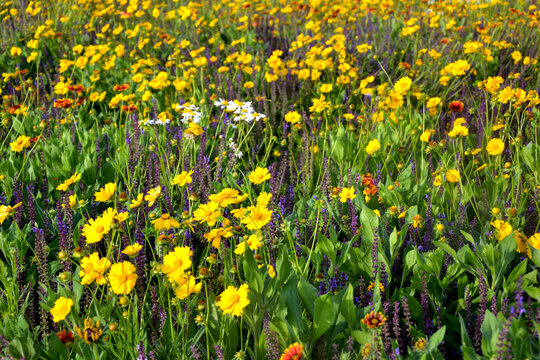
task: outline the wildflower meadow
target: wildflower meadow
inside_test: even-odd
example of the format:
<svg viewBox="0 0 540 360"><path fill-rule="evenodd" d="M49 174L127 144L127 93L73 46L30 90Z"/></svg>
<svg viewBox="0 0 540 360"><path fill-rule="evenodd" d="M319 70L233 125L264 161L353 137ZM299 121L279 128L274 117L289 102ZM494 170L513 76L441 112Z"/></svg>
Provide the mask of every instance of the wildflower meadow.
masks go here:
<svg viewBox="0 0 540 360"><path fill-rule="evenodd" d="M365 359L538 359L540 355L540 145L540 8L536 0L55 0L2 0L0 12L0 359L32 360L177 359L332 360Z"/></svg>

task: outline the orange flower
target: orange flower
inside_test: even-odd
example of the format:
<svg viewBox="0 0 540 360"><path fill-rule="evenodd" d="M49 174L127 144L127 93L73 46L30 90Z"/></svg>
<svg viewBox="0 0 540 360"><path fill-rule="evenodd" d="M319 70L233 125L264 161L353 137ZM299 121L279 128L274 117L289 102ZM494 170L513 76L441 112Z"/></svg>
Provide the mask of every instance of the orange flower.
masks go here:
<svg viewBox="0 0 540 360"><path fill-rule="evenodd" d="M303 351L303 345L295 342L295 343L291 344L284 352L280 358L280 360L298 360L301 358Z"/></svg>
<svg viewBox="0 0 540 360"><path fill-rule="evenodd" d="M363 320L362 318L362 323L363 323L369 327L367 328L373 329L371 328L376 329L383 325L386 321L387 320L383 313L380 312L376 313L373 311L369 312L371 313L366 314L366 315Z"/></svg>
<svg viewBox="0 0 540 360"><path fill-rule="evenodd" d="M464 105L461 101L454 101L449 104L449 107L452 112L458 113L462 111L463 111Z"/></svg>
<svg viewBox="0 0 540 360"><path fill-rule="evenodd" d="M66 108L70 107L73 103L73 100L69 99L57 99L54 103L54 107L57 108Z"/></svg>
<svg viewBox="0 0 540 360"><path fill-rule="evenodd" d="M113 90L116 91L123 91L129 89L129 84L119 85L118 84L114 86Z"/></svg>

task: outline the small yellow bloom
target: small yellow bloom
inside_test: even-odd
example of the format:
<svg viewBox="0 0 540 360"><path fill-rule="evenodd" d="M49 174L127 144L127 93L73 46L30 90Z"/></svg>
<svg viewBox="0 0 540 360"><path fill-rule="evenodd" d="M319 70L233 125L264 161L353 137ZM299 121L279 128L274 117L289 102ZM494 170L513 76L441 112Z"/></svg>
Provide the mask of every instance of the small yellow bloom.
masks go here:
<svg viewBox="0 0 540 360"><path fill-rule="evenodd" d="M217 297L217 304L220 309L226 314L231 314L234 316L242 316L243 310L246 306L250 304L250 300L248 298L249 287L248 284L242 284L238 289L233 286L230 286Z"/></svg>
<svg viewBox="0 0 540 360"><path fill-rule="evenodd" d="M343 188L340 194L340 202L344 203L348 201L346 200L352 200L357 197L356 196L355 191L353 186L349 187L351 188Z"/></svg>
<svg viewBox="0 0 540 360"><path fill-rule="evenodd" d="M501 155L505 148L504 142L500 139L496 138L491 138L486 147L486 150L490 156Z"/></svg>
<svg viewBox="0 0 540 360"><path fill-rule="evenodd" d="M118 185L115 183L108 183L102 188L100 188L100 191L95 193L95 200L99 202L105 202L109 200L114 194Z"/></svg>
<svg viewBox="0 0 540 360"><path fill-rule="evenodd" d="M158 186L149 190L147 195L144 197L145 201L148 201L148 206L153 206L155 202L161 195L161 186Z"/></svg>
<svg viewBox="0 0 540 360"><path fill-rule="evenodd" d="M365 150L369 155L373 155L375 152L379 150L381 146L378 140L376 139L374 139L369 142Z"/></svg>
<svg viewBox="0 0 540 360"><path fill-rule="evenodd" d="M139 194L138 194L136 199L131 201L131 203L129 206L130 210L131 209L137 208L141 206L143 202L143 194L141 193Z"/></svg>
<svg viewBox="0 0 540 360"><path fill-rule="evenodd" d="M112 265L109 273L108 278L110 285L111 289L115 294L119 295L121 294L126 295L130 293L135 286L138 277L135 266L129 262L125 261L123 262Z"/></svg>
<svg viewBox="0 0 540 360"><path fill-rule="evenodd" d="M174 218L170 217L170 214L167 213L163 214L158 218L150 222L153 224L156 231L159 231L164 229L167 230L171 229L172 227L176 228L180 227L180 223L176 220Z"/></svg>
<svg viewBox="0 0 540 360"><path fill-rule="evenodd" d="M10 52L11 56L14 57L18 57L22 52L21 48L17 47L11 47Z"/></svg>
<svg viewBox="0 0 540 360"><path fill-rule="evenodd" d="M14 210L23 204L20 202L18 203L12 207L13 206L0 205L0 225L2 225L6 218L9 216L14 214Z"/></svg>
<svg viewBox="0 0 540 360"><path fill-rule="evenodd" d="M285 121L292 124L295 124L301 121L301 115L296 111L290 111L292 112L288 112L285 116Z"/></svg>
<svg viewBox="0 0 540 360"><path fill-rule="evenodd" d="M136 256L140 251L142 249L142 245L138 244L140 243L136 243L126 247L122 252L124 254L130 257Z"/></svg>
<svg viewBox="0 0 540 360"><path fill-rule="evenodd" d="M16 140L15 142L10 143L11 150L15 152L20 152L26 148L31 146L31 138L29 137L24 135L20 135Z"/></svg>
<svg viewBox="0 0 540 360"><path fill-rule="evenodd" d="M252 183L256 185L266 181L267 180L271 178L271 174L269 173L268 169L261 167L257 167L255 170L250 173L248 178Z"/></svg>
<svg viewBox="0 0 540 360"><path fill-rule="evenodd" d="M193 216L194 214L194 220L202 222L206 222L210 226L214 226L217 221L217 218L222 214L220 210L218 210L219 206L216 202L211 201L206 204L201 204L198 209L194 211Z"/></svg>
<svg viewBox="0 0 540 360"><path fill-rule="evenodd" d="M53 315L53 321L56 323L60 321L65 319L68 314L69 314L74 303L72 299L63 297L61 297L56 300L54 307L50 310L51 315Z"/></svg>
<svg viewBox="0 0 540 360"><path fill-rule="evenodd" d="M497 229L497 235L496 235L498 242L502 241L504 238L512 233L512 226L508 222L501 220L496 220L492 222L489 223L496 229Z"/></svg>
<svg viewBox="0 0 540 360"><path fill-rule="evenodd" d="M452 183L456 183L460 181L460 175L458 170L454 169L451 169L446 172L446 180Z"/></svg>
<svg viewBox="0 0 540 360"><path fill-rule="evenodd" d="M69 187L72 184L76 182L81 179L81 174L75 172L72 176L63 183L56 188L57 190L62 191L66 191Z"/></svg>
<svg viewBox="0 0 540 360"><path fill-rule="evenodd" d="M183 171L178 175L176 175L173 179L171 183L173 185L185 186L185 184L191 184L192 180L191 175L193 174L194 170L190 170L189 172L185 171Z"/></svg>

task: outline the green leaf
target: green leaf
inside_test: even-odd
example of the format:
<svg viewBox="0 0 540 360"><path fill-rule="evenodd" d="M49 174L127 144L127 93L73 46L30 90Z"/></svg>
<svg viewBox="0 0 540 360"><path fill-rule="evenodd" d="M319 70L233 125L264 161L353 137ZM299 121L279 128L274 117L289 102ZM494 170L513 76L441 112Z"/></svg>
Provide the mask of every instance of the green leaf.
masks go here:
<svg viewBox="0 0 540 360"><path fill-rule="evenodd" d="M314 317L315 311L315 301L317 298L318 290L310 284L303 278L301 278L298 284L298 292L302 300L304 306L308 312L311 317Z"/></svg>
<svg viewBox="0 0 540 360"><path fill-rule="evenodd" d="M485 355L493 354L497 347L497 341L498 334L501 328L501 325L495 316L491 311L487 310L486 311L484 316L484 320L481 326L482 338L482 343L481 345L484 356Z"/></svg>
<svg viewBox="0 0 540 360"><path fill-rule="evenodd" d="M370 209L363 203L362 210L360 217L360 221L362 226L362 231L363 237L371 243L374 238L374 233L378 226L378 216Z"/></svg>
<svg viewBox="0 0 540 360"><path fill-rule="evenodd" d="M445 332L446 328L446 326L442 326L437 332L433 334L429 341L427 349L428 352L431 352L437 349L444 339Z"/></svg>
<svg viewBox="0 0 540 360"><path fill-rule="evenodd" d="M355 325L356 321L356 307L354 304L354 290L351 284L349 284L345 291L342 301L341 308L341 313L344 317L349 325L349 329L353 329Z"/></svg>
<svg viewBox="0 0 540 360"><path fill-rule="evenodd" d="M458 260L456 251L450 247L447 243L438 241L433 241L434 244L439 248L443 250L450 255L456 260Z"/></svg>
<svg viewBox="0 0 540 360"><path fill-rule="evenodd" d="M289 279L285 286L280 293L280 303L284 305L287 311L286 319L291 326L295 329L295 336L304 331L304 323L302 317L302 311L300 301L301 301L298 290L299 288L298 280L294 272Z"/></svg>
<svg viewBox="0 0 540 360"><path fill-rule="evenodd" d="M332 301L332 294L328 293L320 296L315 300L314 312L315 310L314 319L314 329L312 339L311 339L313 343L329 329L334 323L336 310L333 302Z"/></svg>
<svg viewBox="0 0 540 360"><path fill-rule="evenodd" d="M530 296L538 301L540 301L540 288L536 287L524 287L523 290Z"/></svg>
<svg viewBox="0 0 540 360"><path fill-rule="evenodd" d="M335 263L335 255L336 251L335 246L331 241L331 240L324 236L323 234L319 233L317 247L320 251L328 257L331 262L331 268L328 270L333 270L333 266ZM330 274L331 277L334 274Z"/></svg>
<svg viewBox="0 0 540 360"><path fill-rule="evenodd" d="M9 350L12 356L19 358L24 358L29 360L35 358L36 352L34 348L33 343L30 339L22 338L14 338L9 344Z"/></svg>
<svg viewBox="0 0 540 360"><path fill-rule="evenodd" d="M363 345L372 341L372 337L371 333L367 332L368 331L354 330L351 334L354 339L361 345Z"/></svg>

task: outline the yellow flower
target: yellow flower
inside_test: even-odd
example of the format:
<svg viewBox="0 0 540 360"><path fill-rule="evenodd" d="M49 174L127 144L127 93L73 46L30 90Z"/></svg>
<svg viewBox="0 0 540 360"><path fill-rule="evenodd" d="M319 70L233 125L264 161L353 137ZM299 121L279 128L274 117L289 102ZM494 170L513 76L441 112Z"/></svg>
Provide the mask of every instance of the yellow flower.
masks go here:
<svg viewBox="0 0 540 360"><path fill-rule="evenodd" d="M192 180L191 175L193 174L194 170L190 170L189 172L185 171L183 171L178 175L176 175L173 179L171 183L172 185L176 185L185 186L185 184L191 184Z"/></svg>
<svg viewBox="0 0 540 360"><path fill-rule="evenodd" d="M334 86L330 83L326 84L322 84L320 89L321 93L327 93L332 91L333 87Z"/></svg>
<svg viewBox="0 0 540 360"><path fill-rule="evenodd" d="M441 98L437 97L433 97L435 98L429 98L427 102L426 107L429 109L434 108L440 104L441 102Z"/></svg>
<svg viewBox="0 0 540 360"><path fill-rule="evenodd" d="M16 57L18 57L22 52L21 48L17 47L11 47L10 52L11 56Z"/></svg>
<svg viewBox="0 0 540 360"><path fill-rule="evenodd" d="M310 113L311 112L317 112L317 113L321 112L330 107L329 103L325 101L325 97L322 93L319 99L315 98L312 99L314 105L309 108Z"/></svg>
<svg viewBox="0 0 540 360"><path fill-rule="evenodd" d="M369 155L373 155L374 153L380 149L380 144L378 140L376 139L372 140L371 140L366 147L366 151Z"/></svg>
<svg viewBox="0 0 540 360"><path fill-rule="evenodd" d="M391 90L385 100L385 105L387 106L391 109L396 109L402 106L404 102L403 97L401 94L393 90Z"/></svg>
<svg viewBox="0 0 540 360"><path fill-rule="evenodd" d="M76 326L74 328L80 338L84 340L88 344L97 341L100 337L104 331L100 327L99 320L94 324L92 319L84 319L84 325L83 330Z"/></svg>
<svg viewBox="0 0 540 360"><path fill-rule="evenodd" d="M493 156L502 154L505 148L504 142L500 139L496 138L491 138L486 147L486 152L487 150L488 154Z"/></svg>
<svg viewBox="0 0 540 360"><path fill-rule="evenodd" d="M453 183L456 183L460 181L460 175L458 170L454 169L451 169L446 172L446 180Z"/></svg>
<svg viewBox="0 0 540 360"><path fill-rule="evenodd" d="M271 265L266 265L266 267L268 271L269 276L272 278L274 278L276 274L275 271L274 267ZM264 265L265 264L260 264L259 263L258 268L262 268Z"/></svg>
<svg viewBox="0 0 540 360"><path fill-rule="evenodd" d="M216 202L211 201L206 204L201 204L198 209L194 211L193 216L194 214L194 220L202 222L206 222L209 226L213 226L216 222L218 217L222 214L220 210L217 210L219 206Z"/></svg>
<svg viewBox="0 0 540 360"><path fill-rule="evenodd" d="M423 338L418 339L415 343L415 349L419 351L424 350L427 344L425 338L421 337Z"/></svg>
<svg viewBox="0 0 540 360"><path fill-rule="evenodd" d="M185 134L190 134L194 136L198 136L202 134L204 132L201 126L194 122L190 122L188 125L188 127L185 132Z"/></svg>
<svg viewBox="0 0 540 360"><path fill-rule="evenodd" d="M235 250L235 254L239 255L243 255L245 253L245 249L246 243L252 251L254 251L262 247L263 243L262 244L261 239L257 234L253 234L249 236L247 240L242 242L238 244Z"/></svg>
<svg viewBox="0 0 540 360"><path fill-rule="evenodd" d="M248 299L248 295L249 289L248 284L243 284L238 289L233 286L230 286L219 295L217 299L217 304L220 309L226 314L231 314L234 316L241 316L245 307L250 304L250 300Z"/></svg>
<svg viewBox="0 0 540 360"><path fill-rule="evenodd" d="M150 189L148 193L144 198L145 200L149 202L148 206L153 206L155 202L161 195L161 186L157 186L157 187Z"/></svg>
<svg viewBox="0 0 540 360"><path fill-rule="evenodd" d="M82 230L82 235L86 237L87 244L97 243L102 240L103 236L109 233L111 226L111 220L105 218L99 217L96 219L90 219L88 224L85 225Z"/></svg>
<svg viewBox="0 0 540 360"><path fill-rule="evenodd" d="M134 287L138 277L135 266L131 262L123 261L125 262L113 264L111 268L108 277L109 282L112 290L115 294L119 295L121 294L126 295L130 293Z"/></svg>
<svg viewBox="0 0 540 360"><path fill-rule="evenodd" d="M257 201L257 206L262 206L267 207L273 195L271 193L263 192L257 197L256 203Z"/></svg>
<svg viewBox="0 0 540 360"><path fill-rule="evenodd" d="M422 224L423 218L419 215L418 214L413 217L413 227L416 228L422 228Z"/></svg>
<svg viewBox="0 0 540 360"><path fill-rule="evenodd" d="M249 174L249 179L254 185L259 184L271 178L271 174L269 173L268 169L261 167L257 167L256 169Z"/></svg>
<svg viewBox="0 0 540 360"><path fill-rule="evenodd" d="M404 78L400 78L395 84L394 87L394 91L395 91L401 95L403 95L407 93L411 86L412 82L412 80L408 77L402 77Z"/></svg>
<svg viewBox="0 0 540 360"><path fill-rule="evenodd" d="M26 148L31 146L31 138L29 137L24 135L20 135L16 140L15 142L10 143L11 150L15 152L20 152Z"/></svg>
<svg viewBox="0 0 540 360"><path fill-rule="evenodd" d="M505 104L513 98L514 94L514 90L511 87L507 87L500 91L498 96L497 99L500 103Z"/></svg>
<svg viewBox="0 0 540 360"><path fill-rule="evenodd" d="M273 211L269 210L265 207L261 206L250 206L248 209L249 213L242 221L243 224L246 224L246 227L250 230L256 230L260 229L268 223L271 219Z"/></svg>
<svg viewBox="0 0 540 360"><path fill-rule="evenodd" d="M285 116L285 121L289 123L293 124L297 123L301 121L301 115L296 111L289 111Z"/></svg>
<svg viewBox="0 0 540 360"><path fill-rule="evenodd" d="M131 209L137 208L141 206L143 201L143 194L141 193L139 194L138 194L136 199L131 201L131 203L129 206L130 210Z"/></svg>
<svg viewBox="0 0 540 360"><path fill-rule="evenodd" d="M74 209L73 208L77 205L77 195L75 194L71 195L70 195L68 199L70 208Z"/></svg>
<svg viewBox="0 0 540 360"><path fill-rule="evenodd" d="M504 238L512 233L512 226L508 222L501 220L496 220L492 222L489 223L496 229L497 229L497 235L496 235L498 242L502 241Z"/></svg>
<svg viewBox="0 0 540 360"><path fill-rule="evenodd" d="M105 202L109 200L114 194L118 185L115 183L108 183L102 188L100 188L100 191L95 193L95 200L99 202Z"/></svg>
<svg viewBox="0 0 540 360"><path fill-rule="evenodd" d="M340 194L340 201L343 203L347 202L347 200L352 200L357 197L356 196L355 191L353 186L349 187L351 188L343 188Z"/></svg>
<svg viewBox="0 0 540 360"><path fill-rule="evenodd" d="M15 209L22 205L22 202L20 202L13 206L14 207L4 205L0 205L0 225L2 225L5 220L9 215L13 215Z"/></svg>
<svg viewBox="0 0 540 360"><path fill-rule="evenodd" d="M190 295L194 293L199 293L202 288L202 283L196 283L195 277L191 275L185 275L180 278L179 284L175 291L176 296L181 300L185 299Z"/></svg>
<svg viewBox="0 0 540 360"><path fill-rule="evenodd" d="M528 243L534 248L540 250L540 233L537 233L533 235L528 239Z"/></svg>
<svg viewBox="0 0 540 360"><path fill-rule="evenodd" d="M122 252L124 254L130 257L136 256L140 251L142 249L142 245L138 244L140 243L136 243L126 247Z"/></svg>
<svg viewBox="0 0 540 360"><path fill-rule="evenodd" d="M173 218L169 216L171 215L167 213L160 215L162 216L150 222L153 224L156 231L159 231L163 229L168 230L172 228L172 227L176 228L180 227L180 223L176 220Z"/></svg>
<svg viewBox="0 0 540 360"><path fill-rule="evenodd" d="M187 246L182 247L178 246L174 248L174 251L170 252L163 258L163 262L162 271L168 278L170 282L175 282L180 283L182 280L186 270L190 268L192 264L191 255L192 257L193 251Z"/></svg>
<svg viewBox="0 0 540 360"><path fill-rule="evenodd" d="M429 130L425 130L420 137L420 140L423 142L429 142L429 140L431 136L434 132L434 130L428 129Z"/></svg>
<svg viewBox="0 0 540 360"><path fill-rule="evenodd" d="M518 231L514 231L514 235L516 243L517 248L517 252L521 254L527 254L528 257L531 258L532 254L528 244L527 241L527 237L523 234L519 233Z"/></svg>
<svg viewBox="0 0 540 360"><path fill-rule="evenodd" d="M70 185L76 182L81 179L81 174L80 174L76 172L73 175L62 184L57 187L56 189L60 191L66 191Z"/></svg>
<svg viewBox="0 0 540 360"><path fill-rule="evenodd" d="M72 299L63 297L59 297L55 302L55 306L50 310L51 315L53 315L53 321L56 323L60 321L65 319L68 314L69 314L74 303Z"/></svg>
<svg viewBox="0 0 540 360"><path fill-rule="evenodd" d="M231 188L226 188L217 194L213 194L209 196L209 200L218 204L220 208L221 207L224 208L231 204L233 204L237 203L237 199L240 193L236 190Z"/></svg>
<svg viewBox="0 0 540 360"><path fill-rule="evenodd" d="M459 136L467 136L469 133L469 129L462 125L466 123L464 118L457 118L454 122L454 126L452 130L448 133L448 136L452 138Z"/></svg>
<svg viewBox="0 0 540 360"><path fill-rule="evenodd" d="M89 59L85 56L81 56L76 60L75 65L81 69L84 69L87 64Z"/></svg>
<svg viewBox="0 0 540 360"><path fill-rule="evenodd" d="M232 226L228 226L230 227L214 229L209 232L210 233L204 234L204 238L206 238L208 242L212 242L212 246L217 249L219 250L220 248L221 241L222 237L227 238L231 237L234 234L230 231L232 230Z"/></svg>
<svg viewBox="0 0 540 360"><path fill-rule="evenodd" d="M80 266L81 270L79 273L81 280L81 285L88 285L95 281L98 285L102 285L106 283L105 277L103 276L106 271L111 265L110 261L106 258L99 258L98 252L94 252L89 256L84 257L81 261Z"/></svg>
<svg viewBox="0 0 540 360"><path fill-rule="evenodd" d="M503 77L497 76L495 77L489 77L485 82L485 86L486 90L492 94L498 91L500 87L500 86L504 81Z"/></svg>

